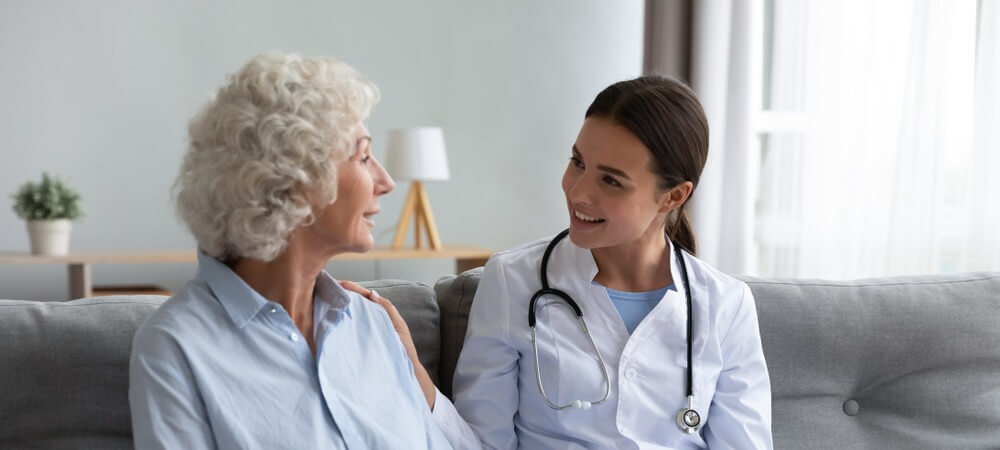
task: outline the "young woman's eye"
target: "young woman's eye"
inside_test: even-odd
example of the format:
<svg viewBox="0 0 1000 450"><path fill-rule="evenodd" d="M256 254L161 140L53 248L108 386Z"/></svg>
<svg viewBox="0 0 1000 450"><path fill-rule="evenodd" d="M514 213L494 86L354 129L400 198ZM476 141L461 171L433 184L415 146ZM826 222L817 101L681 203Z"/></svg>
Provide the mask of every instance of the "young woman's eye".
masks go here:
<svg viewBox="0 0 1000 450"><path fill-rule="evenodd" d="M622 186L621 185L617 180L612 177L608 176L604 176L606 177L603 177L603 181L607 184L611 186L618 187Z"/></svg>
<svg viewBox="0 0 1000 450"><path fill-rule="evenodd" d="M583 168L584 167L582 161L578 158L574 156L570 158L571 162L571 164L579 168Z"/></svg>

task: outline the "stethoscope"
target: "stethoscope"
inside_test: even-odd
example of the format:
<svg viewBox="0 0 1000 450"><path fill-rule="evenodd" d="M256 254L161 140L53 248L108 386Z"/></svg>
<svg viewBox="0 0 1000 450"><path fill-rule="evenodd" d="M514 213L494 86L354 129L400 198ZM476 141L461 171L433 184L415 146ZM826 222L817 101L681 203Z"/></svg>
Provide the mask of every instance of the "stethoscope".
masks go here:
<svg viewBox="0 0 1000 450"><path fill-rule="evenodd" d="M557 235L548 245L544 252L540 267L541 289L534 293L530 301L528 317L535 364L536 379L540 394L549 407L558 410L570 408L585 409L605 403L610 395L610 378L605 363L587 326L580 308L570 295L561 290L549 287L547 277L547 268L550 256L557 243L569 234L568 228ZM537 300L545 295L553 295L565 301L574 311L584 332L588 338L597 357L605 382L605 389L603 397L596 401L575 400L569 404L559 405L552 402L546 394L542 383L535 329L536 323L535 308ZM692 333L693 313L691 292L684 257L678 245L673 246L680 265L680 270L684 284L687 303L687 381L686 386L687 406L679 410L676 416L676 423L680 430L689 434L696 433L701 425L701 418L698 412L693 409L693 382Z"/></svg>

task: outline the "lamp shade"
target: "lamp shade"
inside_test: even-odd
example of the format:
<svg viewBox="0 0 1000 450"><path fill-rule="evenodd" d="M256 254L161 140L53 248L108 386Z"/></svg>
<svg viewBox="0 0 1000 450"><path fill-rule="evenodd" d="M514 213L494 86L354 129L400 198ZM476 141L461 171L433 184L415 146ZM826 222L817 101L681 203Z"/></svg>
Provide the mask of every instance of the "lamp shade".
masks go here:
<svg viewBox="0 0 1000 450"><path fill-rule="evenodd" d="M390 130L388 134L385 168L393 178L423 181L447 181L450 177L442 128L436 127L416 127L418 128L396 129Z"/></svg>

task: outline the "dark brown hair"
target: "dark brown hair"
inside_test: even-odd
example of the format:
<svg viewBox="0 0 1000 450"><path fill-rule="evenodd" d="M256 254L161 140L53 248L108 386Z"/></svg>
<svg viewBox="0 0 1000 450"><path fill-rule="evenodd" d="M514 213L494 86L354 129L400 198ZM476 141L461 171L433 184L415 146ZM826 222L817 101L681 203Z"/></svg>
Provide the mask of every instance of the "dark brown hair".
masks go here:
<svg viewBox="0 0 1000 450"><path fill-rule="evenodd" d="M644 76L631 80L618 82L601 91L586 111L585 118L593 116L608 119L628 129L650 150L653 161L651 169L659 178L659 189L666 190L688 180L696 187L707 159L709 140L709 130L705 113L695 93L681 81L661 76ZM676 219L672 221L668 219L665 230L670 239L692 254L697 253L695 235L685 212L686 201L677 210Z"/></svg>

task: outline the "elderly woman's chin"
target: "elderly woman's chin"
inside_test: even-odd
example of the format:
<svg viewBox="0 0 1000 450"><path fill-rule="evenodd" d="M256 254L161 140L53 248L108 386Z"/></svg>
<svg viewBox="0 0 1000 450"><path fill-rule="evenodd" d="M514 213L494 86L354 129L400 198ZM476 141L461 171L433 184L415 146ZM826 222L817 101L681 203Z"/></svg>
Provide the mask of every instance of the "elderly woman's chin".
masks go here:
<svg viewBox="0 0 1000 450"><path fill-rule="evenodd" d="M346 248L343 252L364 253L370 251L374 245L374 239L370 231L365 230L359 232L354 240Z"/></svg>
<svg viewBox="0 0 1000 450"><path fill-rule="evenodd" d="M302 242L297 246L308 252L316 252L325 253L331 256L343 253L364 253L371 250L374 245L374 239L372 233L372 229L369 225L361 224L347 231L342 227L325 227L320 224L315 224L302 230Z"/></svg>
<svg viewBox="0 0 1000 450"><path fill-rule="evenodd" d="M328 237L326 244L336 249L334 254L345 253L364 253L372 249L375 245L375 239L372 235L372 229L370 225L362 223L347 233L331 233Z"/></svg>

